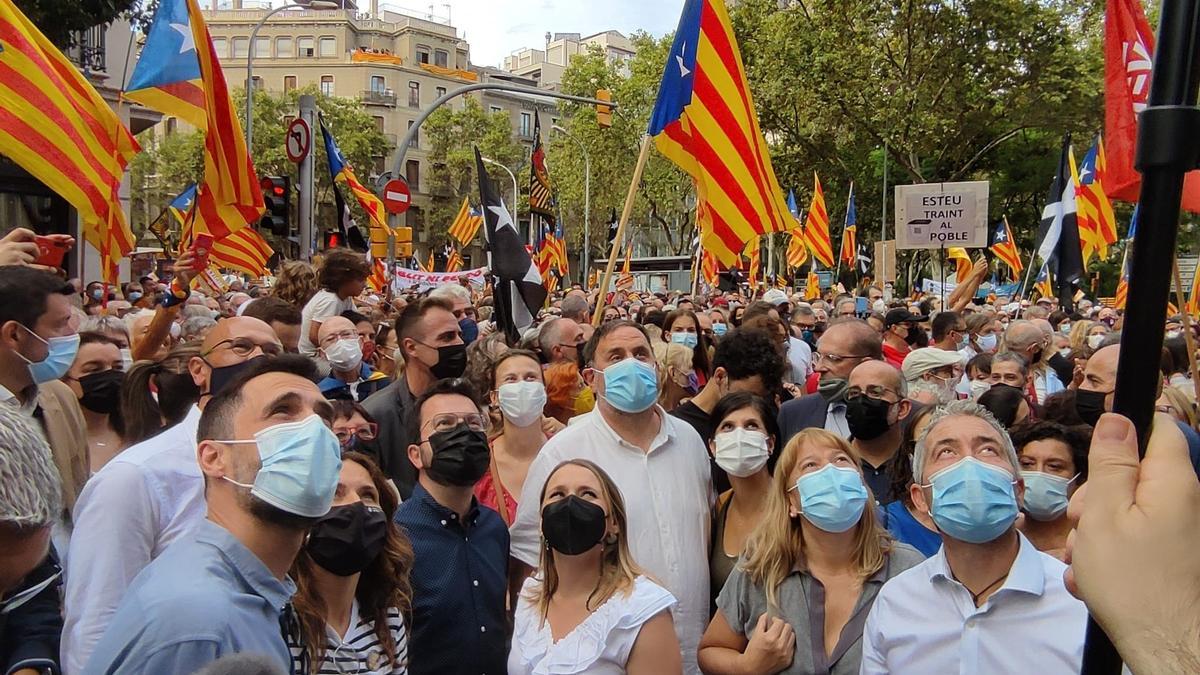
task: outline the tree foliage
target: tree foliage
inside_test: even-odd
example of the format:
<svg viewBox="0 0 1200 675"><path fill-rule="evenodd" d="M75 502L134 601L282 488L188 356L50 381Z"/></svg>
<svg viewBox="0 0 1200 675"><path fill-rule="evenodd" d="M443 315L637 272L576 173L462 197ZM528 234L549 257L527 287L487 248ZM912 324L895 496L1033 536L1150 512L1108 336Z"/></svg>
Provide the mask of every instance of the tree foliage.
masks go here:
<svg viewBox="0 0 1200 675"><path fill-rule="evenodd" d="M61 48L71 46L71 37L74 32L86 30L92 27L108 23L123 14L136 12L140 0L14 0L17 7L53 42Z"/></svg>

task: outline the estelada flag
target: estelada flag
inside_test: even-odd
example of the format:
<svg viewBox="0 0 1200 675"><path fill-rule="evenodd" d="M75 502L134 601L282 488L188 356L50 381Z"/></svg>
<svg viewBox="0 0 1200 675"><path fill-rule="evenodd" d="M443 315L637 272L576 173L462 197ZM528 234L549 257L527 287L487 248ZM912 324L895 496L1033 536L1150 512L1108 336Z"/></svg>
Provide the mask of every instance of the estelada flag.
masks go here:
<svg viewBox="0 0 1200 675"><path fill-rule="evenodd" d="M1135 203L1139 198L1141 175L1134 167L1137 132L1137 114L1145 109L1148 103L1155 38L1139 0L1107 0L1105 20L1105 143L1107 163L1104 186L1109 197ZM1186 174L1182 202L1182 209L1200 213L1200 173L1192 171Z"/></svg>
<svg viewBox="0 0 1200 675"><path fill-rule="evenodd" d="M948 247L946 251L948 259L957 261L956 282L960 284L965 282L970 273L973 264L969 255L965 248L959 247Z"/></svg>

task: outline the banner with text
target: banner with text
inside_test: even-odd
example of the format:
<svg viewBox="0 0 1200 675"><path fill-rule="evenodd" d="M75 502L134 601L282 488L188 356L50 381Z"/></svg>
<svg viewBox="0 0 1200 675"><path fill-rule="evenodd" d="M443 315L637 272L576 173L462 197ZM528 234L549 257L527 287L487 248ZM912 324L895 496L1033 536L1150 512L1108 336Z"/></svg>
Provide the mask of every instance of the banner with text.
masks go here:
<svg viewBox="0 0 1200 675"><path fill-rule="evenodd" d="M987 226L989 186L988 181L895 185L895 227L897 247L901 249L934 249L946 247L983 248L988 245Z"/></svg>
<svg viewBox="0 0 1200 675"><path fill-rule="evenodd" d="M476 286L483 287L486 282L487 267L449 273L424 272L419 270L399 268L393 272L392 287L398 291L416 290L420 291L432 289L448 283L459 283L464 279Z"/></svg>

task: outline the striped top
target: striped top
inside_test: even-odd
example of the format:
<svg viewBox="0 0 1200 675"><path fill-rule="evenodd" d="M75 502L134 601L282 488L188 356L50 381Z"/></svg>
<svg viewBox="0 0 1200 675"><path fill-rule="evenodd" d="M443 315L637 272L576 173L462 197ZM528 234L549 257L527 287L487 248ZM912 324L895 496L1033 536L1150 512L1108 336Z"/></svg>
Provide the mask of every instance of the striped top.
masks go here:
<svg viewBox="0 0 1200 675"><path fill-rule="evenodd" d="M388 609L387 622L394 642L398 665L393 666L386 663L386 655L380 644L373 621L360 616L358 604L356 599L352 604L350 626L343 638L327 625L327 642L323 660L319 667L310 665L307 671L310 675L407 675L407 636L403 618L398 609L393 607ZM301 656L303 649L296 636L288 635L287 640L293 663L293 672L301 673Z"/></svg>

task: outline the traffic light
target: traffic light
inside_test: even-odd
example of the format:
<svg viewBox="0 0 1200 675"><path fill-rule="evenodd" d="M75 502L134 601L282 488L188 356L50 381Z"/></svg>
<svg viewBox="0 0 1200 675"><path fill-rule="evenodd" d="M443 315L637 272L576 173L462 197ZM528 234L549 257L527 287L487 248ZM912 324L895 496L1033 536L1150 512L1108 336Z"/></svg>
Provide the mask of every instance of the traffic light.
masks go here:
<svg viewBox="0 0 1200 675"><path fill-rule="evenodd" d="M269 230L276 236L287 236L290 232L291 178L286 176L264 176L260 183L262 189L265 208L265 212L259 226L259 230Z"/></svg>
<svg viewBox="0 0 1200 675"><path fill-rule="evenodd" d="M610 128L612 124L612 107L606 105L596 104L597 123L600 128ZM610 89L598 89L595 97L597 100L608 101L612 101Z"/></svg>
<svg viewBox="0 0 1200 675"><path fill-rule="evenodd" d="M412 256L412 227L399 227L395 229L396 243L395 256L398 258L406 258Z"/></svg>
<svg viewBox="0 0 1200 675"><path fill-rule="evenodd" d="M341 247L345 244L339 232L335 230L333 231L327 231L323 233L323 250L328 250Z"/></svg>

